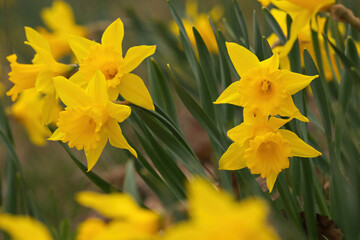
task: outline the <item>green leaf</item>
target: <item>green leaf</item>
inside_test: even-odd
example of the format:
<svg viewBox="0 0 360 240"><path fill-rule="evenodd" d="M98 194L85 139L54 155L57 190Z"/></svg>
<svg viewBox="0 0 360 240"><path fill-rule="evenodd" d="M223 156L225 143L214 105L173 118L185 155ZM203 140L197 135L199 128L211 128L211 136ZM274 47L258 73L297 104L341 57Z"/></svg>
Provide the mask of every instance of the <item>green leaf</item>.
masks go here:
<svg viewBox="0 0 360 240"><path fill-rule="evenodd" d="M256 13L254 9L253 16L253 27L254 41L255 53L259 60L261 61L265 60L262 44L262 36L259 27L258 22L256 17Z"/></svg>
<svg viewBox="0 0 360 240"><path fill-rule="evenodd" d="M120 190L103 179L92 171L88 172L86 167L74 154L67 144L62 142L63 141L58 141L61 146L65 149L69 156L72 160L85 175L86 177L103 191L106 193L117 192L121 191Z"/></svg>
<svg viewBox="0 0 360 240"><path fill-rule="evenodd" d="M332 133L330 107L330 102L328 98L328 96L325 92L324 82L318 77L312 81L310 85L315 99L315 101L319 110L324 127L325 132L328 143L329 148L333 149L332 148ZM317 75L318 71L316 66L311 56L307 50L305 48L304 53L304 61L306 72L309 75Z"/></svg>
<svg viewBox="0 0 360 240"><path fill-rule="evenodd" d="M136 179L134 163L133 161L128 161L125 168L126 170L123 186L123 191L129 194L135 199L138 204L141 204L142 202L136 184Z"/></svg>
<svg viewBox="0 0 360 240"><path fill-rule="evenodd" d="M263 36L262 39L262 46L264 53L264 58L266 59L270 58L273 54L271 47L268 42L266 38L266 37Z"/></svg>
<svg viewBox="0 0 360 240"><path fill-rule="evenodd" d="M174 133L178 134L178 130L169 124L164 125L167 121L163 118L159 116L156 112L150 111L134 105L131 105L137 114L141 117L142 121L146 124L153 134L159 138L167 147L169 151L170 151L177 156L179 161L181 161L184 165L191 173L199 175L204 175L205 173L201 164L199 160L193 151L188 144L184 144L184 138L178 135L174 135Z"/></svg>
<svg viewBox="0 0 360 240"><path fill-rule="evenodd" d="M181 33L180 35L180 39L186 55L188 62L190 66L193 71L195 78L197 81L197 85L201 104L204 109L212 118L216 119L214 108L213 104L211 103L215 100L213 99L212 99L209 87L205 79L204 74L196 57L190 44L189 46L184 39L184 38Z"/></svg>
<svg viewBox="0 0 360 240"><path fill-rule="evenodd" d="M234 8L237 20L238 20L238 23L241 30L241 34L240 39L243 39L245 44L245 47L249 49L250 46L249 41L248 32L245 20L243 14L239 5L237 1L235 0L234 0L233 5L234 3Z"/></svg>
<svg viewBox="0 0 360 240"><path fill-rule="evenodd" d="M195 119L196 119L209 135L215 143L217 143L220 148L224 152L227 147L227 142L226 138L222 135L215 124L211 119L196 102L188 92L184 89L176 78L169 65L168 68L176 91L185 106L189 111Z"/></svg>
<svg viewBox="0 0 360 240"><path fill-rule="evenodd" d="M282 45L286 45L285 44L287 40L280 26L273 16L267 8L263 8L263 12L266 20L273 32L277 35L279 39L282 44Z"/></svg>
<svg viewBox="0 0 360 240"><path fill-rule="evenodd" d="M176 157L170 156L158 142L148 128L142 124L141 119L137 116L133 114L132 118L141 128L143 133L141 134L139 130L133 125L133 128L142 146L157 170L168 185L170 189L175 195L179 199L184 199L185 195L184 183L186 179L185 175L183 173L178 166L176 161Z"/></svg>
<svg viewBox="0 0 360 240"><path fill-rule="evenodd" d="M211 98L212 101L216 101L215 100L218 94L217 87L216 75L214 69L214 68L209 51L207 48L205 43L200 34L196 29L197 28L193 27L193 31L196 42L197 50L198 51L201 68L204 74L205 80L204 82L206 86L209 90L209 94Z"/></svg>
<svg viewBox="0 0 360 240"><path fill-rule="evenodd" d="M160 179L147 170L141 163L140 161L135 161L135 167L136 171L139 175L149 187L156 195L164 205L164 206L168 208L172 208L177 200L177 199L173 193L165 183ZM144 158L138 151L138 158L140 158L144 159Z"/></svg>
<svg viewBox="0 0 360 240"><path fill-rule="evenodd" d="M150 82L150 86L153 94L153 98L154 102L164 109L171 119L178 125L178 120L176 112L175 106L171 92L167 81L165 78L163 73L156 62L154 58L151 58L149 62L148 63L148 69Z"/></svg>

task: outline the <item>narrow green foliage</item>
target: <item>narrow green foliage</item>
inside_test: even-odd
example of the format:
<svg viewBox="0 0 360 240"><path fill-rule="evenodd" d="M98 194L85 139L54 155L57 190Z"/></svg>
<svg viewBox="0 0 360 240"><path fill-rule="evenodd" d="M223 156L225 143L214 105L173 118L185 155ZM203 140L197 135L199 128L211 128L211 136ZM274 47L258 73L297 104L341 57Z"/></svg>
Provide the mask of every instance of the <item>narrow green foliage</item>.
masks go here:
<svg viewBox="0 0 360 240"><path fill-rule="evenodd" d="M250 46L249 41L248 32L245 20L243 14L239 5L237 1L235 0L234 0L233 4L238 23L241 30L241 34L239 37L245 44L245 46L243 47L249 48Z"/></svg>
<svg viewBox="0 0 360 240"><path fill-rule="evenodd" d="M278 37L280 41L284 46L286 42L287 41L285 36L279 24L278 23L267 8L263 8L263 12L266 20L270 27L273 31Z"/></svg>
<svg viewBox="0 0 360 240"><path fill-rule="evenodd" d="M223 135L218 130L215 124L212 120L207 114L196 102L188 92L184 89L176 78L172 71L170 67L168 67L169 69L170 75L174 85L174 87L177 93L185 106L194 117L206 131L212 139L212 140L218 144L218 148L219 146L224 152L227 146L227 141Z"/></svg>
<svg viewBox="0 0 360 240"><path fill-rule="evenodd" d="M139 193L137 187L136 183L136 179L134 163L133 161L128 161L125 168L126 170L126 172L123 185L123 191L129 194L135 199L138 204L141 204L141 201Z"/></svg>
<svg viewBox="0 0 360 240"><path fill-rule="evenodd" d="M106 193L115 192L119 192L120 190L103 179L92 171L87 171L87 167L77 158L67 144L60 141L58 141L61 146L65 149L69 156L72 160L85 175L86 177L103 191Z"/></svg>
<svg viewBox="0 0 360 240"><path fill-rule="evenodd" d="M265 59L263 50L262 41L262 37L258 23L256 15L256 13L254 10L253 15L253 26L254 40L255 54L258 58L261 62L262 61Z"/></svg>
<svg viewBox="0 0 360 240"><path fill-rule="evenodd" d="M176 161L176 156L172 156L167 152L164 149L154 137L146 126L142 126L142 134L138 129L133 127L136 134L142 146L150 159L165 181L178 199L183 199L185 196L184 181L185 183L186 178L182 171L179 168ZM139 118L135 117L135 121L140 125L141 123Z"/></svg>
<svg viewBox="0 0 360 240"><path fill-rule="evenodd" d="M174 101L167 81L163 73L154 58L151 58L148 62L148 69L149 73L150 85L152 92L154 102L166 111L166 112L173 121L178 125L178 120L175 107Z"/></svg>
<svg viewBox="0 0 360 240"><path fill-rule="evenodd" d="M182 162L186 168L194 174L203 175L205 174L201 164L199 160L184 138L182 137L179 138L179 135L174 135L174 131L178 133L177 129L173 126L169 124L167 126L162 123L167 120L151 111L138 107L134 105L133 107L135 111L141 118L155 136L161 140L167 147L170 152L177 156L178 160Z"/></svg>

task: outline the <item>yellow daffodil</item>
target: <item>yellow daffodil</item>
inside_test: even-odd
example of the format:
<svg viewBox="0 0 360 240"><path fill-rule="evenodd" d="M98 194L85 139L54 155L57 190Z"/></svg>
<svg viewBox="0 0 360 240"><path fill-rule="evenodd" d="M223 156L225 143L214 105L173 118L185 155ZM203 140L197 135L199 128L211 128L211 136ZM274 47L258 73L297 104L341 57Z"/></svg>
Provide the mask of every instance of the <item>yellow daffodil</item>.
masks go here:
<svg viewBox="0 0 360 240"><path fill-rule="evenodd" d="M258 0L258 2L260 2L262 6L267 7L269 4L270 6L271 0Z"/></svg>
<svg viewBox="0 0 360 240"><path fill-rule="evenodd" d="M18 216L7 214L0 214L0 228L11 236L15 240L53 240L49 232L45 226L41 223L29 217L25 216Z"/></svg>
<svg viewBox="0 0 360 240"><path fill-rule="evenodd" d="M86 155L89 171L91 170L99 158L109 138L111 146L129 150L135 156L137 156L136 152L127 142L123 135L118 122L122 122L130 115L131 111L130 107L123 105L116 104L110 101L106 88L106 81L104 75L98 70L89 83L86 89L84 89L63 77L58 77L54 78L54 83L56 91L63 103L67 106L64 111L59 113L59 119L57 123L58 128L48 140L68 142L70 147L75 147L79 150L84 149Z"/></svg>
<svg viewBox="0 0 360 240"><path fill-rule="evenodd" d="M150 110L154 110L154 106L150 95L146 87L141 78L134 74L130 73L146 58L155 52L156 46L136 46L129 49L124 58L122 55L122 42L124 34L124 28L121 20L117 18L105 31L101 40L101 44L86 39L78 36L73 35L69 36L69 43L80 64L79 71L69 79L81 86L86 86L98 69L104 74L106 81L108 94L111 100L116 100L119 94L124 98L132 103Z"/></svg>
<svg viewBox="0 0 360 240"><path fill-rule="evenodd" d="M317 22L319 26L318 36L321 56L322 56L324 72L327 81L332 81L334 77L331 70L330 64L327 58L325 49L324 44L324 39L322 35L322 31L321 30L325 24L326 19L321 17L317 17ZM304 49L307 49L312 57L315 59L315 52L313 43L311 33L310 25L308 24L299 32L298 36L300 51L302 53ZM271 9L272 14L285 34L287 33L286 18L286 13L280 10L276 9ZM335 52L330 48L330 59L336 75L339 79L339 71L336 64L335 59ZM281 68L290 70L290 65L289 60L287 56L282 56L280 59L280 64ZM268 39L270 45L273 45L278 39L275 34L271 34ZM277 46L272 50L281 52L284 46ZM303 55L304 54L300 54L302 65L304 67ZM330 40L333 39L329 36Z"/></svg>
<svg viewBox="0 0 360 240"><path fill-rule="evenodd" d="M228 137L234 141L220 159L219 168L226 170L236 170L248 167L252 174L259 174L267 180L267 187L271 193L278 174L284 169L289 168L289 157L295 156L304 157L316 157L322 154L303 141L294 133L288 130L278 129L292 119L282 119L258 115L251 111L244 110L244 122L238 126L228 131Z"/></svg>
<svg viewBox="0 0 360 240"><path fill-rule="evenodd" d="M217 53L218 49L217 42L208 18L210 14L211 20L217 22L222 17L223 13L223 8L219 5L215 6L210 12L209 14L203 13L198 13L198 5L197 1L193 0L188 0L186 3L186 17L183 21L184 28L189 38L191 44L196 48L196 42L195 37L193 33L193 27L195 27L198 31L205 43L209 51L213 53ZM175 34L179 34L179 29L175 21L173 21L170 26L171 31Z"/></svg>
<svg viewBox="0 0 360 240"><path fill-rule="evenodd" d="M9 74L9 79L14 85L6 94L11 97L12 100L15 101L19 93L27 89L33 88L35 87L38 92L45 95L45 99L42 114L43 122L50 123L53 119L53 111L57 105L57 100L52 77L62 75L64 75L72 69L70 66L56 62L51 53L49 45L41 35L33 29L29 27L25 27L26 36L28 41L24 42L30 46L37 52L31 64L22 64L17 62L17 56L14 54L7 57L7 58L10 63L11 71Z"/></svg>
<svg viewBox="0 0 360 240"><path fill-rule="evenodd" d="M91 192L82 192L77 195L77 201L82 205L94 209L104 216L111 219L111 221L107 223L97 219L91 218L83 222L79 227L78 234L76 240L97 240L120 239L126 239L130 240L134 239L155 239L158 232L159 224L159 215L149 210L140 208L130 195L122 193L102 194Z"/></svg>
<svg viewBox="0 0 360 240"><path fill-rule="evenodd" d="M168 230L165 234L164 240L216 240L220 239L229 240L275 240L279 239L273 228L267 223L268 207L265 202L257 199L248 199L238 203L228 194L222 191L218 191L208 183L201 179L197 179L188 185L189 212L190 220L186 222L176 225Z"/></svg>
<svg viewBox="0 0 360 240"><path fill-rule="evenodd" d="M10 114L18 121L23 124L33 144L40 146L46 145L46 140L51 134L51 133L47 126L44 125L42 121L42 114L45 98L38 93L35 88L31 88L23 91L17 101L11 106L10 110ZM58 114L60 107L56 106L53 110L53 122L56 122Z"/></svg>
<svg viewBox="0 0 360 240"><path fill-rule="evenodd" d="M285 56L288 54L302 29L312 22L313 29L317 29L316 24L316 20L315 18L317 13L324 10L331 5L335 4L335 0L301 0L270 0L275 6L289 14L292 18L292 22L290 32L290 38L284 46L284 48L281 53L281 56Z"/></svg>
<svg viewBox="0 0 360 240"><path fill-rule="evenodd" d="M65 2L60 0L53 1L52 7L43 9L41 13L42 20L51 31L52 32L48 32L45 28L39 27L38 30L49 43L53 55L55 59L59 59L63 57L71 52L69 45L66 38L66 34L72 34L80 36L86 36L87 32L85 27L80 26L75 23L74 15L70 5Z"/></svg>
<svg viewBox="0 0 360 240"><path fill-rule="evenodd" d="M306 87L316 76L307 76L300 74L291 72L287 70L279 70L279 57L276 51L271 58L260 62L256 56L249 50L235 43L231 43L227 42L226 45L232 62L239 75L241 76L241 80L234 82L220 95L214 104L228 103L244 107L257 112L261 115L267 116L272 115L291 116L295 115L295 118L306 122L309 120L301 114L293 102L291 95Z"/></svg>

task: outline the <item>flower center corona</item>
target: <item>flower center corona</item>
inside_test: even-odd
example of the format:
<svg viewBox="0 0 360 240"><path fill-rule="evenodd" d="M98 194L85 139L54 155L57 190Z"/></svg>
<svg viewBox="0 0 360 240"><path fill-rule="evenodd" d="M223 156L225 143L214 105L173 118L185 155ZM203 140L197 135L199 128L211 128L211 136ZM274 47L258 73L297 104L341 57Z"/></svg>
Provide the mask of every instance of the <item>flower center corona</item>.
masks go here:
<svg viewBox="0 0 360 240"><path fill-rule="evenodd" d="M263 81L262 79L261 86L261 90L262 94L266 94L270 92L272 87L272 85L270 81L265 79Z"/></svg>
<svg viewBox="0 0 360 240"><path fill-rule="evenodd" d="M117 75L118 71L116 63L108 63L104 65L101 69L101 71L104 75L106 80L111 80Z"/></svg>

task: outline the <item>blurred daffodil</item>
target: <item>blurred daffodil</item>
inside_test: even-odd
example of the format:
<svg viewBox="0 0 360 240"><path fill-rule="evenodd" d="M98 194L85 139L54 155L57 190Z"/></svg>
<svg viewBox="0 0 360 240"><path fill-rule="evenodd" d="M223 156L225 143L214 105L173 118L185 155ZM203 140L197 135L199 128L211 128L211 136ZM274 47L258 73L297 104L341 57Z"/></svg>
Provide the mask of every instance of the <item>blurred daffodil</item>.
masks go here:
<svg viewBox="0 0 360 240"><path fill-rule="evenodd" d="M29 217L25 216L18 216L7 214L0 214L0 228L11 236L15 240L53 240L49 232L45 226L41 223Z"/></svg>
<svg viewBox="0 0 360 240"><path fill-rule="evenodd" d="M71 52L68 42L66 38L66 34L72 34L80 36L86 36L87 32L85 27L77 25L75 22L74 15L70 5L65 2L61 0L55 0L50 8L46 8L41 11L41 15L42 19L45 24L52 32L48 32L45 28L39 27L37 28L41 35L49 42L52 53L55 59L59 59L63 57Z"/></svg>
<svg viewBox="0 0 360 240"><path fill-rule="evenodd" d="M219 21L223 14L223 9L220 5L216 5L209 13L198 13L198 2L195 0L188 0L186 3L186 18L182 19L185 30L187 34L192 45L196 48L196 42L192 27L195 27L198 31L205 43L209 51L213 53L217 53L218 49L217 42L208 18L209 16L215 22ZM175 34L179 34L179 29L175 21L172 21L170 27L171 31Z"/></svg>
<svg viewBox="0 0 360 240"><path fill-rule="evenodd" d="M38 93L35 88L31 88L23 91L20 96L15 103L11 106L10 110L10 114L18 121L23 124L29 136L32 143L39 146L42 146L46 144L46 140L51 134L51 133L47 126L43 124L42 119L42 114L43 106L45 103L45 98ZM53 118L52 122L56 122L60 107L56 106L53 110Z"/></svg>
<svg viewBox="0 0 360 240"><path fill-rule="evenodd" d="M281 52L281 56L285 56L288 54L302 29L311 23L312 29L317 29L316 22L316 13L326 10L326 8L334 4L335 4L335 0L290 0L271 0L271 3L277 7L290 15L292 19L292 22L290 32L290 37L284 46L283 50Z"/></svg>
<svg viewBox="0 0 360 240"><path fill-rule="evenodd" d="M261 177L266 178L268 188L271 193L278 174L283 170L289 167L289 157L295 156L304 157L316 157L322 154L303 141L294 133L288 130L278 129L292 119L282 119L258 115L251 111L244 109L244 122L238 126L228 131L228 137L234 141L220 159L219 164L219 169L230 170L236 170L248 167L252 174L261 174Z"/></svg>
<svg viewBox="0 0 360 240"><path fill-rule="evenodd" d="M111 220L106 223L102 220L91 218L86 220L79 226L78 233L76 240L97 240L120 239L136 240L137 239L155 239L159 229L159 215L151 211L139 207L130 195L122 193L103 194L92 192L81 192L76 197L78 202L82 205L93 209Z"/></svg>
<svg viewBox="0 0 360 240"><path fill-rule="evenodd" d="M168 230L165 234L164 240L216 240L220 239L229 240L249 239L256 240L277 240L279 238L273 228L268 224L267 219L269 210L265 202L257 199L248 199L241 202L237 202L228 194L222 191L218 191L212 186L204 180L200 179L196 179L188 185L188 190L189 212L190 220L176 225Z"/></svg>
<svg viewBox="0 0 360 240"><path fill-rule="evenodd" d="M261 115L268 116L270 115L293 116L299 120L307 122L309 120L301 114L295 105L291 96L308 85L318 76L308 76L279 69L279 56L276 51L271 58L260 62L256 56L249 50L235 43L231 43L227 42L226 45L232 62L239 75L241 76L241 80L234 82L220 95L214 104L228 103L244 107Z"/></svg>
<svg viewBox="0 0 360 240"><path fill-rule="evenodd" d="M32 61L32 64L22 64L17 62L17 56L14 54L7 57L7 59L10 63L11 71L9 74L9 80L15 85L6 93L14 102L17 98L19 93L27 89L33 88L35 87L38 92L45 95L45 98L42 113L42 118L44 123L50 123L53 119L53 109L55 109L57 105L57 99L52 77L67 74L73 67L59 63L56 61L51 53L50 47L46 40L36 31L29 27L25 27L25 29L27 40L25 43L31 46L36 52L36 54Z"/></svg>
<svg viewBox="0 0 360 240"><path fill-rule="evenodd" d="M118 122L122 122L130 115L131 111L130 107L111 102L108 95L105 77L100 71L97 71L89 83L86 89L84 89L63 77L58 77L54 78L55 89L61 100L66 106L65 111L59 112L59 119L57 123L58 128L48 140L68 142L70 147L75 147L79 150L84 149L86 155L88 166L88 171L91 170L99 158L109 138L111 146L129 150L135 156L137 156L136 152L127 142L123 135Z"/></svg>
<svg viewBox="0 0 360 240"><path fill-rule="evenodd" d="M156 46L136 46L129 49L124 58L122 50L122 42L124 34L124 28L121 20L117 19L104 32L101 40L101 44L79 36L72 35L68 37L70 46L78 60L80 64L79 71L73 75L70 80L83 87L87 85L98 69L105 76L108 94L110 100L116 100L119 94L124 98L132 103L150 110L154 110L153 101L142 79L136 75L130 72L134 70L143 60L155 52Z"/></svg>
<svg viewBox="0 0 360 240"><path fill-rule="evenodd" d="M339 80L339 71L336 64L335 57L335 53L330 47L330 63L329 62L326 53L324 45L323 31L322 30L325 24L326 19L321 17L316 18L319 28L318 35L320 51L322 58L325 77L327 81L332 81L334 78L331 68L330 64L333 66L335 75ZM300 51L302 53L304 49L307 49L311 56L315 59L315 51L311 35L311 29L309 23L299 32L298 36ZM283 11L274 8L270 10L272 14L285 34L287 33L286 18L286 13ZM281 68L290 70L290 65L289 60L287 56L282 56L280 59L280 64ZM271 34L268 39L270 45L276 45L276 42L279 41L275 34ZM278 51L281 53L284 47L282 46L277 46L273 48L274 51ZM304 67L303 55L304 54L300 54L302 64ZM332 41L331 35L329 37L330 41Z"/></svg>

